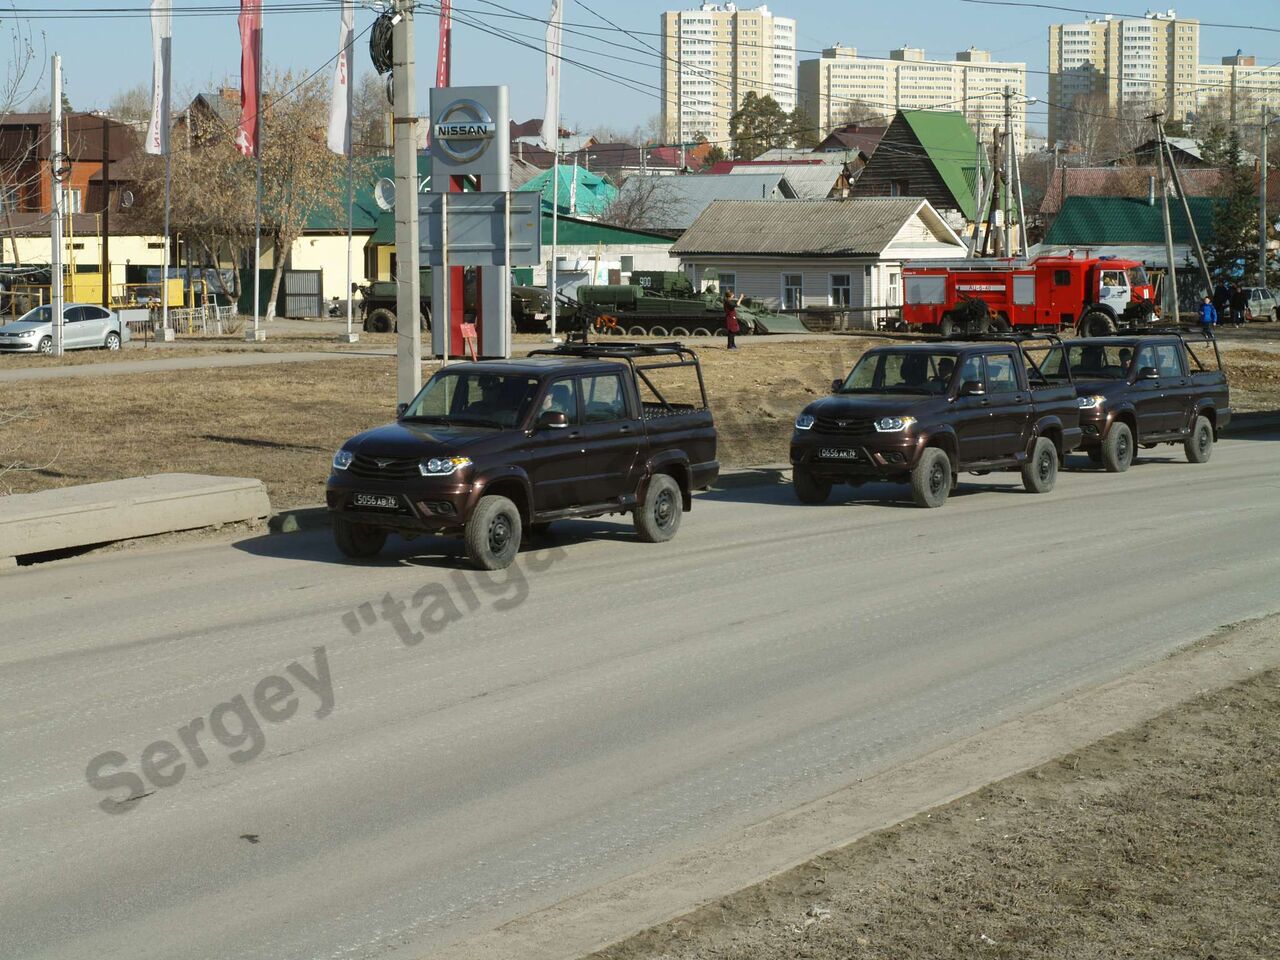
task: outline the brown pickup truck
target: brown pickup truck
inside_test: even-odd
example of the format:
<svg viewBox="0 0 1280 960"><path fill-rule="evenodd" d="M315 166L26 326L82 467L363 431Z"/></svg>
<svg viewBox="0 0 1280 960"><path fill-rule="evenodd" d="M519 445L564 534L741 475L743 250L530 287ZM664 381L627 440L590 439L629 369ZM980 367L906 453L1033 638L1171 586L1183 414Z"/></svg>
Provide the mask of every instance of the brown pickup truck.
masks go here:
<svg viewBox="0 0 1280 960"><path fill-rule="evenodd" d="M458 363L437 372L393 422L350 438L335 455L326 491L337 547L350 559L376 556L392 531L408 539L431 533L463 536L469 560L483 569L503 569L514 560L525 532L542 533L553 521L630 512L640 539L654 543L674 537L694 490L708 487L718 476L715 428L696 354L679 344L568 344L519 359Z"/></svg>
<svg viewBox="0 0 1280 960"><path fill-rule="evenodd" d="M1034 354L1053 356L1063 349L1055 337L1044 338L1049 346L1033 350L1013 336L979 342L941 342L880 347L866 352L846 378L832 382L832 395L811 403L797 418L791 444L794 491L803 503L824 503L834 484L858 485L875 480L910 483L914 501L922 507L940 507L951 493L960 472L1020 471L1026 490L1040 494L1051 490L1064 455L1078 446L1081 438L1076 393L1069 381L1051 382L1040 371Z"/></svg>
<svg viewBox="0 0 1280 960"><path fill-rule="evenodd" d="M1073 382L1079 399L1084 452L1111 472L1124 472L1133 463L1136 447L1152 448L1159 444L1181 444L1190 463L1202 463L1209 460L1214 442L1231 417L1229 387L1216 343L1192 346L1177 332L1161 335L1110 336L1065 341L1065 349L1045 364L1045 375L1055 382Z"/></svg>

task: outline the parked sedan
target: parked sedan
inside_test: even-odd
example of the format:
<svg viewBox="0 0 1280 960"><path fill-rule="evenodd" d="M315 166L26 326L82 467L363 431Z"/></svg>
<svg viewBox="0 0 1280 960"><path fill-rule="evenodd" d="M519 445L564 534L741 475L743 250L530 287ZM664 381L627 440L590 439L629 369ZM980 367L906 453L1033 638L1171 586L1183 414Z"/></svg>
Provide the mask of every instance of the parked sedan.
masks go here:
<svg viewBox="0 0 1280 960"><path fill-rule="evenodd" d="M64 309L63 343L66 350L94 348L120 350L122 343L130 340L130 331L117 314L98 305L86 304L65 304ZM46 304L33 309L15 321L0 327L0 352L51 353L53 348L52 306Z"/></svg>
<svg viewBox="0 0 1280 960"><path fill-rule="evenodd" d="M1275 295L1269 289L1261 288L1245 288L1243 292L1246 298L1246 320L1253 322L1269 322L1280 319L1280 312Z"/></svg>

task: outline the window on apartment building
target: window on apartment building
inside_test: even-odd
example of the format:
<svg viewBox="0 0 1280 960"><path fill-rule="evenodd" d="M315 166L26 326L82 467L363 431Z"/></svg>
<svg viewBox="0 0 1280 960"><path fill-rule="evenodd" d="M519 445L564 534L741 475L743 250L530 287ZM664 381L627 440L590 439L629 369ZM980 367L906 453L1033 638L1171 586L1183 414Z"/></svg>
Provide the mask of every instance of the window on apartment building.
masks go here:
<svg viewBox="0 0 1280 960"><path fill-rule="evenodd" d="M851 303L851 275L847 273L835 273L829 275L829 305L835 307L849 307Z"/></svg>
<svg viewBox="0 0 1280 960"><path fill-rule="evenodd" d="M782 275L782 306L784 310L799 310L803 308L803 275L798 273L787 273Z"/></svg>

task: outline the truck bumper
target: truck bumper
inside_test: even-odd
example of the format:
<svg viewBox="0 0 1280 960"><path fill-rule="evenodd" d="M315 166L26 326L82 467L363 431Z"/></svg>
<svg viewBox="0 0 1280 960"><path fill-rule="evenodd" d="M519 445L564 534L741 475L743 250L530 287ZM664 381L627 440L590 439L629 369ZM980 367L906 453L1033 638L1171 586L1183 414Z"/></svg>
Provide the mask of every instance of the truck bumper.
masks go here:
<svg viewBox="0 0 1280 960"><path fill-rule="evenodd" d="M855 438L813 436L793 437L790 452L791 465L806 468L815 478L840 483L858 483L879 480L899 480L909 475L918 458L923 438L909 435L882 434L872 437L862 436Z"/></svg>
<svg viewBox="0 0 1280 960"><path fill-rule="evenodd" d="M440 533L455 534L461 531L473 497L472 483L444 478L424 478L424 483L406 490L403 485L385 486L366 480L334 474L330 477L326 490L326 504L330 514L358 523L381 528L417 533ZM363 496L386 497L394 501L393 505L370 506L357 502Z"/></svg>

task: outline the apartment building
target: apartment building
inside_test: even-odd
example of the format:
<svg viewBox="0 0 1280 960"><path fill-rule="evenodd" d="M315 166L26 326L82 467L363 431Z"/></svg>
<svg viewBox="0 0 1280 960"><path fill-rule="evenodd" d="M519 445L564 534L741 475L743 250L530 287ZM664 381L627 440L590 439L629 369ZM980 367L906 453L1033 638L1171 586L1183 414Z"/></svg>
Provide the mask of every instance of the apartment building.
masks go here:
<svg viewBox="0 0 1280 960"><path fill-rule="evenodd" d="M1016 139L1021 143L1025 133L1026 64L992 61L990 53L974 48L958 52L951 61L929 60L922 48L902 48L891 51L888 58L859 57L855 48L838 45L824 50L820 58L801 61L798 70L799 104L819 123L823 137L846 122L850 105L859 101L883 107L889 116L896 110L944 110L961 112L975 129L991 130L1004 125L1003 92L1007 86L1013 91L1013 126Z"/></svg>
<svg viewBox="0 0 1280 960"><path fill-rule="evenodd" d="M1272 116L1280 116L1280 64L1258 64L1256 57L1239 52L1235 55L1221 58L1220 64L1199 64L1197 97L1199 109L1205 109L1213 99L1219 98L1229 113L1237 118L1240 123L1247 126L1258 122L1260 111L1264 105L1270 109Z"/></svg>
<svg viewBox="0 0 1280 960"><path fill-rule="evenodd" d="M697 10L664 12L661 16L663 68L662 73L662 113L665 138L671 142L687 142L702 134L711 142L725 144L729 139L729 120L749 92L773 97L786 112L796 107L796 20L777 16L764 5L745 9L731 3L703 3Z"/></svg>
<svg viewBox="0 0 1280 960"><path fill-rule="evenodd" d="M1111 110L1127 104L1150 110L1163 110L1169 119L1184 120L1196 112L1199 69L1199 20L1178 18L1174 9L1162 13L1150 12L1140 18L1118 18L1110 15L1082 23L1052 25L1049 29L1049 138L1052 143L1071 139L1073 107L1080 96L1102 95Z"/></svg>

